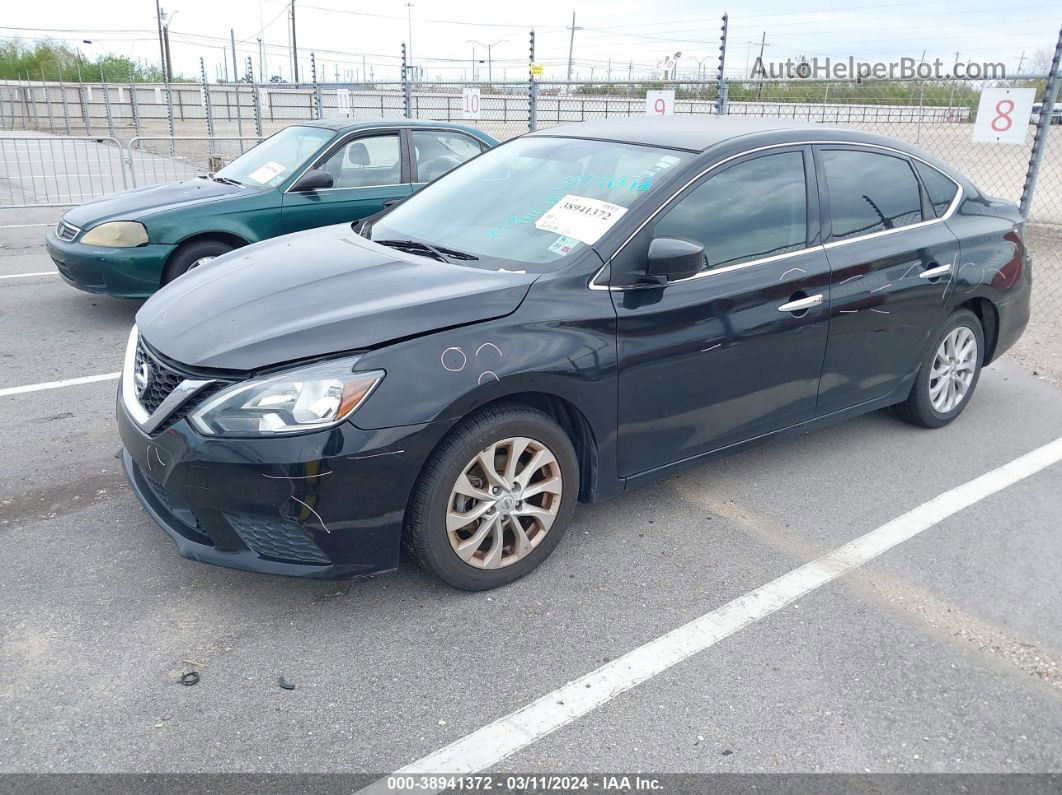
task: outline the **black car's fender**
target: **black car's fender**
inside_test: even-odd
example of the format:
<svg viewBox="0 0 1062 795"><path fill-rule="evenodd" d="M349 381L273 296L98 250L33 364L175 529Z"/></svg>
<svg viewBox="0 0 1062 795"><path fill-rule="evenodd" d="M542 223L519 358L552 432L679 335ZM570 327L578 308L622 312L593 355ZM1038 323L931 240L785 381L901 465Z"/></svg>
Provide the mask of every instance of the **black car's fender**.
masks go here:
<svg viewBox="0 0 1062 795"><path fill-rule="evenodd" d="M352 419L359 428L374 429L427 422L446 421L455 424L482 406L510 398L550 408L573 437L590 477L582 496L589 501L621 492L615 461L617 395L615 314L609 293L586 287L591 268L572 268L564 272L538 278L520 307L508 316L476 324L427 334L370 351L359 361L358 370L384 369L386 376L373 395Z"/></svg>

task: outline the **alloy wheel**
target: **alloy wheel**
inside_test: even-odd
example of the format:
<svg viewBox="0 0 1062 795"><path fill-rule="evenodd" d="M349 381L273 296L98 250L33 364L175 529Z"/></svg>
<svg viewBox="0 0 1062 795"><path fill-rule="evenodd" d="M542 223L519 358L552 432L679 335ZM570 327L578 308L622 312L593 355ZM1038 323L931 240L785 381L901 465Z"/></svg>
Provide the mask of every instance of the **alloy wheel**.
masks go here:
<svg viewBox="0 0 1062 795"><path fill-rule="evenodd" d="M931 404L936 411L942 414L947 414L956 408L966 396L973 381L978 354L977 340L972 330L965 326L958 326L948 333L939 346L933 361L929 379L929 391Z"/></svg>
<svg viewBox="0 0 1062 795"><path fill-rule="evenodd" d="M451 547L462 561L477 568L494 569L508 566L526 557L542 542L558 515L563 493L563 482L560 466L555 455L541 442L525 437L512 437L495 442L477 454L465 465L452 488L447 505L446 528Z"/></svg>

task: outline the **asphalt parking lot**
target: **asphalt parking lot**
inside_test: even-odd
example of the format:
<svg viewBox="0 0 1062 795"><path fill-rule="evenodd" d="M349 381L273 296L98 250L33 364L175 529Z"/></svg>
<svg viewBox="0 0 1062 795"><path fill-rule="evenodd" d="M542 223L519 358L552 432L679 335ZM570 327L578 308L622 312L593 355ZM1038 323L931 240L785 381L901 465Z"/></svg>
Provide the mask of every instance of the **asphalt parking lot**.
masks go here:
<svg viewBox="0 0 1062 795"><path fill-rule="evenodd" d="M954 424L937 431L915 429L880 413L741 453L598 506L580 506L568 537L549 560L525 579L495 592L472 594L450 590L404 562L398 573L365 580L311 583L219 569L183 560L127 490L114 455L120 446L113 420L115 374L138 303L81 294L57 280L41 242L58 209L0 212L0 526L4 563L0 597L0 772L361 772L380 776L443 751L458 759L470 734L489 748L511 741L509 757L484 751L488 770L530 772L1062 772L1062 533L1062 463L1050 464L927 524L925 528L770 612L739 621L704 649L639 683L598 694L621 658L894 521L937 497L1062 437L1062 403L1058 389L1006 357L985 371L972 404ZM507 735L507 717L536 702L548 719L533 731ZM587 677L593 708L565 719L566 684ZM191 688L179 685L180 674L195 670L201 681ZM41 384L98 376L99 380L38 389Z"/></svg>

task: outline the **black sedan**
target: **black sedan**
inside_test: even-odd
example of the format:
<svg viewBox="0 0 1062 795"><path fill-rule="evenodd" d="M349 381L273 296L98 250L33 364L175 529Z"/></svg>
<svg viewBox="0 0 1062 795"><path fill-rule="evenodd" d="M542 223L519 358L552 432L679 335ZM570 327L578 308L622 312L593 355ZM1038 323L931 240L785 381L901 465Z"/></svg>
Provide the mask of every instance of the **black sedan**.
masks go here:
<svg viewBox="0 0 1062 795"><path fill-rule="evenodd" d="M176 280L143 305L129 340L118 405L125 471L143 505L190 559L262 572L317 577L373 574L397 567L401 542L432 573L460 589L486 589L512 581L539 565L562 539L577 501L595 502L752 443L891 406L901 419L932 429L955 420L972 397L981 368L1013 345L1028 321L1031 276L1017 207L986 196L959 173L905 143L864 133L762 121L642 118L585 123L526 135L475 158L371 222L306 231L240 249Z"/></svg>

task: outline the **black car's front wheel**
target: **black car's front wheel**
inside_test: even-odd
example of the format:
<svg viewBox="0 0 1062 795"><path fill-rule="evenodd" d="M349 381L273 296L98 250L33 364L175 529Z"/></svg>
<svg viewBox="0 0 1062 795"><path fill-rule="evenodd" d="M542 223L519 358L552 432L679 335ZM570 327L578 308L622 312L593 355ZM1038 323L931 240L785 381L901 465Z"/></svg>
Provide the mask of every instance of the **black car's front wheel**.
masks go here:
<svg viewBox="0 0 1062 795"><path fill-rule="evenodd" d="M191 241L182 245L172 254L167 262L163 272L161 283L165 285L187 272L196 268L234 249L232 245L223 241L210 239Z"/></svg>
<svg viewBox="0 0 1062 795"><path fill-rule="evenodd" d="M513 405L489 408L463 421L438 447L428 460L415 487L407 513L405 533L406 548L421 565L448 584L466 590L485 590L512 582L538 566L559 543L569 523L579 491L579 469L574 447L563 429L547 415L529 407Z"/></svg>
<svg viewBox="0 0 1062 795"><path fill-rule="evenodd" d="M941 427L955 419L963 410L971 398L978 381L984 356L984 335L980 320L972 311L961 309L952 314L942 327L918 373L910 395L905 402L896 407L897 415L907 422L929 428Z"/></svg>

